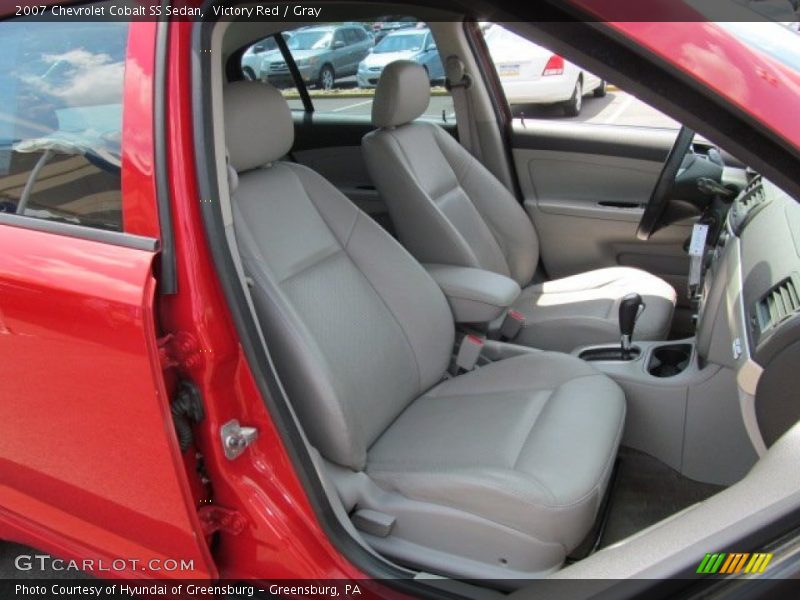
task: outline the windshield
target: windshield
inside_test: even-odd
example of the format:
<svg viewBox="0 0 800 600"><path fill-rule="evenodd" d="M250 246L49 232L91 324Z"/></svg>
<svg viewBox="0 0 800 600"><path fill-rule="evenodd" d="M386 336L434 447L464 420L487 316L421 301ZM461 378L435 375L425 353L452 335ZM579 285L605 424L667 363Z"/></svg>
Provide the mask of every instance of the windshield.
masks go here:
<svg viewBox="0 0 800 600"><path fill-rule="evenodd" d="M800 34L786 25L773 22L729 22L717 24L745 44L766 54L794 70L800 72Z"/></svg>
<svg viewBox="0 0 800 600"><path fill-rule="evenodd" d="M292 50L302 50L323 49L329 47L332 36L332 31L326 30L298 32L287 42L288 48Z"/></svg>
<svg viewBox="0 0 800 600"><path fill-rule="evenodd" d="M9 145L32 140L70 139L72 144L85 150L93 147L110 146L118 156L119 133L122 127L122 90L128 27L126 23L76 23L66 28L57 23L2 22L0 26L0 37L3 41L3 52L0 56L0 175L7 159L2 156Z"/></svg>
<svg viewBox="0 0 800 600"><path fill-rule="evenodd" d="M426 34L423 32L418 34L390 35L383 39L374 49L374 53L387 53L409 51L417 51L421 50Z"/></svg>

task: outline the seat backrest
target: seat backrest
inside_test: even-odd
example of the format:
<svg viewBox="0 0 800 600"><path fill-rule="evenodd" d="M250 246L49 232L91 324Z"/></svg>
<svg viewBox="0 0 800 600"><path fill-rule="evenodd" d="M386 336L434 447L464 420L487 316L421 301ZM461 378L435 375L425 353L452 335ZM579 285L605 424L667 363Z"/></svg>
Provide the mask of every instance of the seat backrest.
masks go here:
<svg viewBox="0 0 800 600"><path fill-rule="evenodd" d="M238 82L227 85L224 96L225 125L230 164L238 174L238 184L231 196L235 231L245 273L253 280L252 293L259 319L283 384L310 440L328 460L358 470L364 467L367 449L411 401L442 379L450 357L454 336L452 314L439 287L405 249L326 180L302 165L279 161L293 146L293 127L290 109L280 93L272 87L253 82Z"/></svg>
<svg viewBox="0 0 800 600"><path fill-rule="evenodd" d="M477 160L439 126L426 122L412 122L426 111L430 96L430 84L423 67L411 61L398 61L388 64L382 73L375 95L372 112L373 123L378 129L364 136L362 148L370 175L388 208L400 240L421 262L449 264L480 268L510 276L523 286L530 282L538 261L538 239L530 219L512 194Z"/></svg>

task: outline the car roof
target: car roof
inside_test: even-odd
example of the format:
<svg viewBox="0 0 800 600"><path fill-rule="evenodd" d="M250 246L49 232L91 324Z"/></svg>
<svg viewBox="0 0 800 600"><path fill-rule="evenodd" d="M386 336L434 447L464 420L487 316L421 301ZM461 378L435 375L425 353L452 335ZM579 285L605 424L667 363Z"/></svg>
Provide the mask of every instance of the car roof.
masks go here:
<svg viewBox="0 0 800 600"><path fill-rule="evenodd" d="M332 31L336 29L343 28L359 28L364 29L363 26L357 23L340 23L340 24L303 27L297 30L297 32L323 32Z"/></svg>
<svg viewBox="0 0 800 600"><path fill-rule="evenodd" d="M336 28L338 26L330 25L324 25L326 26L321 26L303 27L297 30L297 32L311 32L330 31Z"/></svg>
<svg viewBox="0 0 800 600"><path fill-rule="evenodd" d="M395 31L393 31L387 34L386 38L392 37L396 37L415 34L423 33L427 33L431 30L428 28L423 28L419 29L415 28L406 28Z"/></svg>

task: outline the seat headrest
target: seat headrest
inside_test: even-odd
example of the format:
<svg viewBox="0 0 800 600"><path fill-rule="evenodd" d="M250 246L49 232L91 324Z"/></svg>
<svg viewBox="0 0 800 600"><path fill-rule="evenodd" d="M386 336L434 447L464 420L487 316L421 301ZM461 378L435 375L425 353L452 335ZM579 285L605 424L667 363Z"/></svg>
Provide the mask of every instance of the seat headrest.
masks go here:
<svg viewBox="0 0 800 600"><path fill-rule="evenodd" d="M226 86L223 97L224 105L225 137L229 155L229 164L239 173L263 166L284 156L290 151L294 140L294 126L289 105L278 90L271 85L250 81L236 81Z"/></svg>
<svg viewBox="0 0 800 600"><path fill-rule="evenodd" d="M428 76L424 68L416 62L405 60L400 60L387 64L382 73L375 94L372 109L372 121L373 125L380 128L397 126L409 123L424 113L428 106L430 98L430 84Z"/></svg>

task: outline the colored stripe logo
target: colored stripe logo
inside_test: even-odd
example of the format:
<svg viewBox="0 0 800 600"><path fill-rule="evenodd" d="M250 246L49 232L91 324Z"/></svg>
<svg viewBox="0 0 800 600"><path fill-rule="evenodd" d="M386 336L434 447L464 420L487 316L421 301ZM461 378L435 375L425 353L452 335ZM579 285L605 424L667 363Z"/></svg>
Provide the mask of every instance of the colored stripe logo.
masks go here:
<svg viewBox="0 0 800 600"><path fill-rule="evenodd" d="M763 573L774 555L770 553L707 553L696 570L697 574L736 574L742 572L748 574Z"/></svg>

